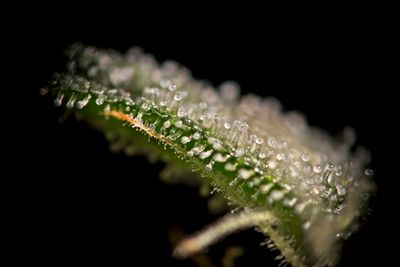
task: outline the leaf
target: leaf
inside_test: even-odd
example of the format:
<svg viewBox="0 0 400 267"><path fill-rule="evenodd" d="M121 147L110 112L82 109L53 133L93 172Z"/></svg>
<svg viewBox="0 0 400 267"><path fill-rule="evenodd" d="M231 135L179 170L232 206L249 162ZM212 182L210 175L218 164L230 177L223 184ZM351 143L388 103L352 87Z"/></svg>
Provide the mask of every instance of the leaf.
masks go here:
<svg viewBox="0 0 400 267"><path fill-rule="evenodd" d="M45 91L54 96L55 106L65 106L67 110L102 131L111 142L112 150L124 150L128 155L136 153L146 154L151 161L162 160L170 164L165 173L166 179L176 177L190 184L201 185L203 189L213 187L230 202L245 211L236 216L228 217L215 227L228 231L219 231L223 235L237 229L256 225L258 229L271 239L286 260L294 266L320 266L333 265L337 262L341 241L353 232L360 216L365 209L367 197L373 189L370 170L364 170L369 158L367 153L360 148L356 154L350 153L355 139L349 131L344 141L338 142L320 130L309 127L301 113L282 113L278 100L249 95L240 97L239 86L233 82L226 82L216 90L206 82L193 79L189 71L173 62L166 62L160 66L151 56L134 47L124 55L111 50L107 51L79 45L75 45L68 50L69 61L65 72L54 76ZM186 175L194 169L200 176ZM201 238L201 234L191 239Z"/></svg>

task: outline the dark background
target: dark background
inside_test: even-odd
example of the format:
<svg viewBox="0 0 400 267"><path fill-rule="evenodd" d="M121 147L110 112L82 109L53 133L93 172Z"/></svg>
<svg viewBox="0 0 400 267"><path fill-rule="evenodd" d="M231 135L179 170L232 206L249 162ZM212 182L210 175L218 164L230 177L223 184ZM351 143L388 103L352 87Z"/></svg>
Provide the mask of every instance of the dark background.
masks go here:
<svg viewBox="0 0 400 267"><path fill-rule="evenodd" d="M188 67L196 78L205 79L216 85L226 80L235 80L242 86L242 93L252 92L262 96L273 96L279 99L286 110L298 110L305 113L310 123L335 134L348 125L354 127L358 136L358 144L367 147L372 153L372 167L376 173L377 192L371 203L371 213L363 227L345 243L340 266L372 266L390 264L394 256L389 253L390 246L386 240L394 234L388 223L392 219L387 181L396 178L386 168L387 146L386 135L396 121L388 118L394 108L389 102L392 87L384 84L390 74L386 70L386 36L374 21L356 21L349 23L338 23L340 19L322 25L319 20L308 23L277 21L273 23L261 20L245 26L241 17L224 18L212 25L205 25L206 15L196 25L186 24L188 18L183 18L176 24L168 23L168 16L162 18L156 26L150 23L151 19L138 18L137 13L131 18L111 17L81 21L81 14L72 22L65 23L64 18L55 16L42 23L29 24L17 35L22 39L25 75L21 82L29 93L23 95L29 106L25 114L23 134L30 135L23 150L17 158L27 161L26 177L19 179L21 209L18 213L22 219L18 220L23 234L20 242L29 252L19 257L38 263L58 265L63 263L76 264L98 264L146 266L195 266L190 260L178 261L170 256L172 250L167 233L172 226L177 226L186 233L191 233L217 218L208 214L205 201L199 197L196 189L163 184L157 177L163 167L163 163L151 164L141 157L128 158L123 155L110 153L102 134L71 118L61 124L57 122L63 111L53 106L51 99L39 96L38 89L44 86L53 73L63 69L64 63L63 51L71 44L78 41L88 45L125 51L131 46L139 46L161 61L172 59ZM220 260L226 247L233 245L244 245L245 253L236 266L273 266L277 264L273 259L277 254L258 245L264 240L260 234L249 230L232 236L212 247L209 252L216 266L220 266Z"/></svg>

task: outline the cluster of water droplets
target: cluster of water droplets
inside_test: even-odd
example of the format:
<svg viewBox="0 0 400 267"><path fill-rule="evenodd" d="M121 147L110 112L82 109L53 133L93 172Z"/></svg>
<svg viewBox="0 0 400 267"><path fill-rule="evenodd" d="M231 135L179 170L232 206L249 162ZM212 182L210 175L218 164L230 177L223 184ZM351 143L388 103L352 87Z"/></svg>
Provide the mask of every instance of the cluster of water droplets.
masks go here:
<svg viewBox="0 0 400 267"><path fill-rule="evenodd" d="M62 78L55 78L58 87L64 89L59 91L54 103L58 107L64 102L67 108L83 108L91 101L107 110L119 103L123 103L124 112L128 113L136 108L141 113L131 113L132 117L182 147L185 152L185 157L195 158L204 163L207 172L218 168L232 175L228 186L248 188L252 198L261 199L268 205L278 202L292 209L299 217L303 218L303 227L306 231L322 216L334 216L341 213L349 205L357 206L361 203L352 203L354 198L350 197L353 192L360 193L372 174L371 170L364 168L368 162L368 154L360 149L355 153L350 152L355 140L353 130L346 129L340 142L320 130L308 126L305 117L297 112L283 112L280 103L271 97L266 99L253 95L240 96L240 87L234 82L225 82L216 89L206 82L194 80L188 70L171 61L159 65L152 56L144 53L139 48L132 48L124 56L112 51L102 51L78 46L71 49L71 59L68 69L69 73ZM147 113L170 114L152 121L145 120Z"/></svg>

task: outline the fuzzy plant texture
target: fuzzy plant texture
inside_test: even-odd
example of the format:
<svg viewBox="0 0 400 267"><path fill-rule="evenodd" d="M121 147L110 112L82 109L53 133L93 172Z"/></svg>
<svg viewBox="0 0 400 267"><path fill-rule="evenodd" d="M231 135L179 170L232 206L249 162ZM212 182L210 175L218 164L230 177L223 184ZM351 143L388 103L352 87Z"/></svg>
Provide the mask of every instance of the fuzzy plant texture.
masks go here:
<svg viewBox="0 0 400 267"><path fill-rule="evenodd" d="M189 71L171 60L159 65L155 59L138 48L132 48L124 55L112 50L102 50L77 44L71 47L67 52L69 59L65 72L56 74L41 93L53 96L55 106L64 106L66 112L75 114L78 119L84 120L104 133L114 151L122 150L128 155L145 153L151 161L160 160L166 162L166 168L161 174L161 178L170 182L184 182L200 186L202 194L210 197L210 208L216 210L234 210L216 223L185 239L175 248L174 255L180 257L188 257L234 231L251 227L265 234L267 247L279 249L281 263L289 263L293 266L332 266L337 263L342 241L355 231L366 210L367 200L374 187L371 178L373 172L366 168L369 161L369 154L363 148L353 149L355 138L351 129L346 129L338 141L321 130L308 126L304 117L297 112L283 112L279 102L271 97L266 99L255 95L240 96L239 86L233 82L226 82L214 89L208 82L195 80Z"/></svg>

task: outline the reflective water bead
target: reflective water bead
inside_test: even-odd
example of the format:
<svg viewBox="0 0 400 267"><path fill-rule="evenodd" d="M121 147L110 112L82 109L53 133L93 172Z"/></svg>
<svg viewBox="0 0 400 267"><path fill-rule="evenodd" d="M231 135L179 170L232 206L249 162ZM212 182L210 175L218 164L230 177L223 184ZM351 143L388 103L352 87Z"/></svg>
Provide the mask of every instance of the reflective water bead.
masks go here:
<svg viewBox="0 0 400 267"><path fill-rule="evenodd" d="M181 139L181 143L184 144L186 144L190 142L190 138L186 136L183 136Z"/></svg>
<svg viewBox="0 0 400 267"><path fill-rule="evenodd" d="M177 113L178 117L185 117L187 114L184 108L179 108Z"/></svg>
<svg viewBox="0 0 400 267"><path fill-rule="evenodd" d="M310 156L307 154L302 154L301 157L302 161L306 162L310 160Z"/></svg>
<svg viewBox="0 0 400 267"><path fill-rule="evenodd" d="M179 120L174 123L175 127L180 128L183 126L183 122L180 120Z"/></svg>
<svg viewBox="0 0 400 267"><path fill-rule="evenodd" d="M270 160L268 163L268 168L272 169L272 170L277 168L278 164L275 160Z"/></svg>
<svg viewBox="0 0 400 267"><path fill-rule="evenodd" d="M260 137L256 137L255 142L257 142L255 143L259 145L263 144L264 140L264 139Z"/></svg>
<svg viewBox="0 0 400 267"><path fill-rule="evenodd" d="M65 96L61 93L60 92L57 96L57 97L54 101L54 105L58 107L62 105L62 101L64 97Z"/></svg>
<svg viewBox="0 0 400 267"><path fill-rule="evenodd" d="M336 189L339 196L344 196L346 194L346 190L345 187L340 184L336 184Z"/></svg>
<svg viewBox="0 0 400 267"><path fill-rule="evenodd" d="M195 132L193 135L193 139L195 140L199 140L201 137L200 133L199 132Z"/></svg>
<svg viewBox="0 0 400 267"><path fill-rule="evenodd" d="M245 179L245 180L250 178L254 173L254 171L252 170L250 170L242 168L243 169L240 169L238 173L240 178Z"/></svg>
<svg viewBox="0 0 400 267"><path fill-rule="evenodd" d="M366 177L367 176L371 176L374 175L374 171L371 169L366 169L365 172Z"/></svg>
<svg viewBox="0 0 400 267"><path fill-rule="evenodd" d="M207 158L212 154L213 150L209 150L207 151L201 152L199 157L201 158L199 159L203 159L202 160Z"/></svg>
<svg viewBox="0 0 400 267"><path fill-rule="evenodd" d="M317 174L322 172L322 167L320 165L316 164L315 166L314 164L313 170L316 174L317 172Z"/></svg>
<svg viewBox="0 0 400 267"><path fill-rule="evenodd" d="M150 104L148 102L144 102L143 104L142 102L141 108L146 111L150 110Z"/></svg>
<svg viewBox="0 0 400 267"><path fill-rule="evenodd" d="M181 92L177 92L174 96L174 100L178 102L182 100L183 99L185 95L183 91L179 91Z"/></svg>

